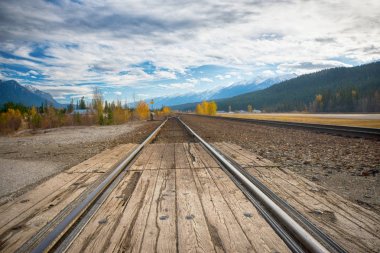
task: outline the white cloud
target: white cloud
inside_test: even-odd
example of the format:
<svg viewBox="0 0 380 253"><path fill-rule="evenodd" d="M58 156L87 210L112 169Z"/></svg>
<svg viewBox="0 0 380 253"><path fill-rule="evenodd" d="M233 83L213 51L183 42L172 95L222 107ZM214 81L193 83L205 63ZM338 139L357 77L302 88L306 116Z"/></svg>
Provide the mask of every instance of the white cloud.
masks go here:
<svg viewBox="0 0 380 253"><path fill-rule="evenodd" d="M196 66L215 65L230 67L237 70L215 75L215 79L220 80L256 75L267 76L280 73L306 73L326 67L359 64L380 59L380 2L376 0L362 2L354 0L320 1L230 1L224 0L204 1L155 1L148 3L140 1L127 1L110 0L105 3L101 1L85 1L81 4L70 1L61 1L59 5L40 0L35 1L21 0L17 1L5 0L0 2L0 14L2 21L0 25L0 49L22 58L14 58L0 57L3 64L18 64L34 70L28 72L34 76L40 74L45 76L45 80L39 84L51 90L50 85L64 86L68 84L93 83L105 83L110 86L140 87L144 85L154 87L148 82L172 79L179 79L179 75L191 75L189 69ZM152 62L156 68L153 72L144 71L135 65L147 61ZM52 57L41 58L30 56L38 45L42 45L44 55ZM185 89L190 89L194 80L180 80L169 88L182 84ZM212 79L198 78L202 82L208 82ZM83 88L78 88L80 95L84 93ZM128 74L120 75L125 70Z"/></svg>
<svg viewBox="0 0 380 253"><path fill-rule="evenodd" d="M39 75L39 73L37 71L31 70L27 72L28 74L32 76L33 75Z"/></svg>
<svg viewBox="0 0 380 253"><path fill-rule="evenodd" d="M116 95L119 96L123 95L122 94L122 92L118 91L117 91L113 93Z"/></svg>
<svg viewBox="0 0 380 253"><path fill-rule="evenodd" d="M34 85L36 88L50 93L54 97L58 97L69 96L73 98L76 97L81 97L83 96L88 97L92 97L94 87L92 85L84 86L73 86L59 85L61 86L53 85Z"/></svg>
<svg viewBox="0 0 380 253"><path fill-rule="evenodd" d="M177 90L176 91L179 89L183 90L187 90L189 91L196 87L194 82L182 82L180 83L162 84L158 85L161 87L167 89Z"/></svg>
<svg viewBox="0 0 380 253"><path fill-rule="evenodd" d="M167 71L158 71L156 74L156 75L158 78L169 79L177 79L175 72Z"/></svg>
<svg viewBox="0 0 380 253"><path fill-rule="evenodd" d="M214 82L212 79L208 78L200 78L200 81L205 82Z"/></svg>

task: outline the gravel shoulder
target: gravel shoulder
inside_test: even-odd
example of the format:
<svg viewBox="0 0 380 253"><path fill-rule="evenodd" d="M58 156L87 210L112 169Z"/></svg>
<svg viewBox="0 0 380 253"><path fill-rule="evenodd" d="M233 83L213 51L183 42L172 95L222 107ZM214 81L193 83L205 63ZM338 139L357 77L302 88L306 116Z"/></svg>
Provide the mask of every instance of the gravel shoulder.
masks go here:
<svg viewBox="0 0 380 253"><path fill-rule="evenodd" d="M188 115L183 115L182 119L206 140L210 142L229 142L237 144L274 162L286 167L304 177L334 192L351 201L380 214L380 145L379 141L354 138L349 138L318 133L304 130L274 127L226 120L206 118Z"/></svg>
<svg viewBox="0 0 380 253"><path fill-rule="evenodd" d="M0 137L0 171L1 175L0 184L0 202L4 202L21 194L42 181L95 155L106 149L110 148L123 143L141 143L160 123L160 121L138 121L126 123L122 125L104 126L89 126L67 127L43 130L20 132L12 136L4 136Z"/></svg>

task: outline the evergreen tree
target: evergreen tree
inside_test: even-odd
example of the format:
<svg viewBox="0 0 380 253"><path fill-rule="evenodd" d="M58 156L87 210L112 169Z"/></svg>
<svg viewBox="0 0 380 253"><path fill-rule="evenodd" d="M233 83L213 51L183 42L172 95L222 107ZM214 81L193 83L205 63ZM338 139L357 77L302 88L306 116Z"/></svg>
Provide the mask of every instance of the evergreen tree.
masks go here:
<svg viewBox="0 0 380 253"><path fill-rule="evenodd" d="M82 110L86 109L86 105L85 101L84 96L80 99L79 105L79 109L83 109Z"/></svg>

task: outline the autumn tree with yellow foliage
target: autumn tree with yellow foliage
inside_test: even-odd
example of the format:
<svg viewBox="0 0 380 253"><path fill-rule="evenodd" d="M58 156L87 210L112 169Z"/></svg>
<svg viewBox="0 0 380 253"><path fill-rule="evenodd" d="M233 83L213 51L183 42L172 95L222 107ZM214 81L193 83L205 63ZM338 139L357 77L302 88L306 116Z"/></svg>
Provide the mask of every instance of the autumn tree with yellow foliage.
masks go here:
<svg viewBox="0 0 380 253"><path fill-rule="evenodd" d="M156 115L160 117L163 116L168 116L171 112L171 108L167 106L164 106L160 109L162 110L157 110L155 111Z"/></svg>
<svg viewBox="0 0 380 253"><path fill-rule="evenodd" d="M117 124L122 124L128 121L131 117L131 111L127 108L123 108L121 102L122 101L117 101L115 106L116 107L112 108L113 121L110 123Z"/></svg>
<svg viewBox="0 0 380 253"><path fill-rule="evenodd" d="M171 108L170 107L164 106L161 111L164 115L169 115L171 112Z"/></svg>
<svg viewBox="0 0 380 253"><path fill-rule="evenodd" d="M216 115L217 107L217 103L216 105L215 101L208 102L206 101L202 101L202 103L196 105L196 114L205 115Z"/></svg>
<svg viewBox="0 0 380 253"><path fill-rule="evenodd" d="M135 111L139 119L147 119L149 116L149 105L144 101L139 101L137 105Z"/></svg>

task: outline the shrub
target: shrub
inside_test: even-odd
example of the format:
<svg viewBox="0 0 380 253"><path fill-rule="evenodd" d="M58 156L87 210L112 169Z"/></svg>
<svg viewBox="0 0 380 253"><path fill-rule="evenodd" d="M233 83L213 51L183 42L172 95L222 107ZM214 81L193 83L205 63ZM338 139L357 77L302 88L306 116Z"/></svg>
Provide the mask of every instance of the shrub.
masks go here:
<svg viewBox="0 0 380 253"><path fill-rule="evenodd" d="M8 133L13 132L19 129L21 125L22 121L22 116L19 110L17 109L8 109L7 112L4 112L0 114L0 131L3 133Z"/></svg>
<svg viewBox="0 0 380 253"><path fill-rule="evenodd" d="M113 111L113 120L114 124L121 124L126 122L130 119L131 115L131 114L130 110L126 109L122 109L121 107L117 106Z"/></svg>
<svg viewBox="0 0 380 253"><path fill-rule="evenodd" d="M42 120L42 116L38 113L35 107L32 107L29 112L29 128L36 129L41 127Z"/></svg>

